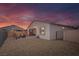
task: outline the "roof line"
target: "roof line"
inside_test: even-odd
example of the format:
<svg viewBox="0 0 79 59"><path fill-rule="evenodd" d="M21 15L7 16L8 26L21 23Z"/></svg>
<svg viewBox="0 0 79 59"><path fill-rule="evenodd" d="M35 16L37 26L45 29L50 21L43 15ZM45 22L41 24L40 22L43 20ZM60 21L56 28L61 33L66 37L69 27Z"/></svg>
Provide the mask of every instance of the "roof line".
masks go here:
<svg viewBox="0 0 79 59"><path fill-rule="evenodd" d="M33 23L36 21L34 19L27 28L28 29L32 24Z"/></svg>
<svg viewBox="0 0 79 59"><path fill-rule="evenodd" d="M66 25L58 24L51 22L49 24L60 26L67 27L75 29L78 29L78 27L70 26ZM49 22L46 22L38 20L36 20L32 21L33 22L28 26L27 30L32 24L32 23L37 22L42 22L47 23Z"/></svg>
<svg viewBox="0 0 79 59"><path fill-rule="evenodd" d="M22 29L24 29L16 25L8 25L10 26L6 26L1 28L0 29L2 29L12 26L16 26Z"/></svg>

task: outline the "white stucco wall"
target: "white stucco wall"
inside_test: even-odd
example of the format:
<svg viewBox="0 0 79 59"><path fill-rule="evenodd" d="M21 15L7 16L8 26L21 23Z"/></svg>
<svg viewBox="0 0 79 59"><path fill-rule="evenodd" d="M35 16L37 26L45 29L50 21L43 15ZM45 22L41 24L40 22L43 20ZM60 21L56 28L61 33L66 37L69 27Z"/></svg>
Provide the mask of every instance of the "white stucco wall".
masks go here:
<svg viewBox="0 0 79 59"><path fill-rule="evenodd" d="M64 28L63 30L62 26L55 25L47 23L41 22L35 22L31 24L33 25L30 26L30 28L36 28L37 30L37 34L35 34L41 38L42 39L44 39L51 40L49 39L54 40L56 39L56 31L61 31L69 29L70 28L64 27ZM41 27L45 27L45 35L41 35L40 33L40 29ZM61 35L58 37L63 37Z"/></svg>
<svg viewBox="0 0 79 59"><path fill-rule="evenodd" d="M50 39L55 40L56 38L56 31L62 31L62 27L60 26L54 25L50 25Z"/></svg>
<svg viewBox="0 0 79 59"><path fill-rule="evenodd" d="M79 43L79 30L65 30L63 34L65 35L63 36L64 40L70 41L77 42Z"/></svg>
<svg viewBox="0 0 79 59"><path fill-rule="evenodd" d="M50 38L50 24L41 22L35 22L29 27L32 28L36 28L37 30L37 37L38 35L41 39L45 39L49 40ZM40 33L40 29L41 27L45 27L45 35L41 35Z"/></svg>

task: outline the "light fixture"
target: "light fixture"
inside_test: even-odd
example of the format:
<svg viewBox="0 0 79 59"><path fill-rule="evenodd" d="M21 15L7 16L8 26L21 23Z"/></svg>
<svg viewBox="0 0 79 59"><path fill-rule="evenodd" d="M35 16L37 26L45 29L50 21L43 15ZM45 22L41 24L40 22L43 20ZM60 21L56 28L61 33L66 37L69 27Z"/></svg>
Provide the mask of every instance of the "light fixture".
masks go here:
<svg viewBox="0 0 79 59"><path fill-rule="evenodd" d="M65 27L62 27L62 29L65 29Z"/></svg>

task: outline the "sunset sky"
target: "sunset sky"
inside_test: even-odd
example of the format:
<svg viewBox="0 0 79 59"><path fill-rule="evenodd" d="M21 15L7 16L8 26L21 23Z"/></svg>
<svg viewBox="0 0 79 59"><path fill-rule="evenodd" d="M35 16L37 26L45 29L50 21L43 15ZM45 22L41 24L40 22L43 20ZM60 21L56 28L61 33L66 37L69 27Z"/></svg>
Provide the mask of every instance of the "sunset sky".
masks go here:
<svg viewBox="0 0 79 59"><path fill-rule="evenodd" d="M22 27L26 29L30 23L34 20L37 20L46 21L50 23L51 22L58 24L60 24L72 26L79 26L79 4L72 4L74 3L70 4L65 4L67 3L63 4L52 4L54 3L50 4L46 4L45 3L43 4L39 4L41 3L37 4L32 3L30 4L24 3L26 4L21 3L18 3L14 4L0 4L0 27L2 27L10 25L16 25Z"/></svg>

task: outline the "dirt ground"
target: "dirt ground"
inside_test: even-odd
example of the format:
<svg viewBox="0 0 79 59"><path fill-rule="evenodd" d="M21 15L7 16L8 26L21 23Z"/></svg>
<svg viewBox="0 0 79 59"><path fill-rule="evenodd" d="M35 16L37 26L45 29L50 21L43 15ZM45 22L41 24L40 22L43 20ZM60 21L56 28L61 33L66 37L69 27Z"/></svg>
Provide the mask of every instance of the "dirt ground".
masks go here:
<svg viewBox="0 0 79 59"><path fill-rule="evenodd" d="M4 46L0 47L0 55L3 56L79 56L79 43L69 42L70 41L56 40L49 40L35 39L27 39L29 40L23 39L16 40L14 39L7 39L3 45Z"/></svg>

